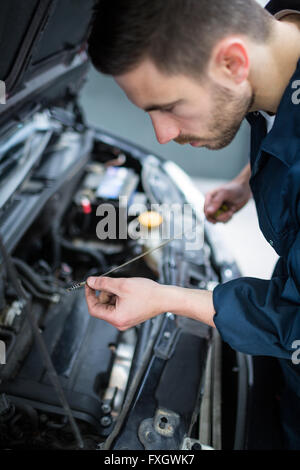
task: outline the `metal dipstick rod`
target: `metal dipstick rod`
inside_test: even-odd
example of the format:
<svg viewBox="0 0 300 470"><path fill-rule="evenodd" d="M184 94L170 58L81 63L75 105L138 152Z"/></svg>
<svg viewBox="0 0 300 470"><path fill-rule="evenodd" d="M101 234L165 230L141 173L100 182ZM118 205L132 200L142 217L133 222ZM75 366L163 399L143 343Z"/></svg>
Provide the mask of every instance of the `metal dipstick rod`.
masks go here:
<svg viewBox="0 0 300 470"><path fill-rule="evenodd" d="M165 246L175 239L174 237L163 242L157 246L146 251L137 256L122 264L116 267L111 269L105 273L98 276L99 277L104 277L128 265L150 254L156 250L161 248ZM72 292L85 286L86 282L86 280L79 283L77 283L70 287L65 290L68 292Z"/></svg>

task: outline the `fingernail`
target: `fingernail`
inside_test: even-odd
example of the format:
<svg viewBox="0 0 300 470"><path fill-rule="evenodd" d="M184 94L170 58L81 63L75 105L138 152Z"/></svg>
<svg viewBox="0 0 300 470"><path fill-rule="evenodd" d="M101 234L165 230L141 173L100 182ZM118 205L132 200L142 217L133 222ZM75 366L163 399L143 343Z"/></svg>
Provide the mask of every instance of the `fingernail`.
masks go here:
<svg viewBox="0 0 300 470"><path fill-rule="evenodd" d="M87 279L87 283L89 287L94 288L96 279L96 277L90 277Z"/></svg>

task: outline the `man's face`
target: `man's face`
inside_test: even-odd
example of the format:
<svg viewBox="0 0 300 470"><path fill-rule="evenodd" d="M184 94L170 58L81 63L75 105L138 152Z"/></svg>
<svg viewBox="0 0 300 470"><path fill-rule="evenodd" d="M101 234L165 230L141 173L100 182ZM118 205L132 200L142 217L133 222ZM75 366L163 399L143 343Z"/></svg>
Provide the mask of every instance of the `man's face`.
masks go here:
<svg viewBox="0 0 300 470"><path fill-rule="evenodd" d="M195 147L204 147L214 150L220 149L230 144L238 131L245 116L249 111L254 101L254 95L248 82L243 87L229 88L225 87L211 79L197 80L182 74L170 76L162 73L157 68L150 60L145 60L133 70L114 79L134 104L149 113L159 143L164 144L173 140L180 144L190 144Z"/></svg>

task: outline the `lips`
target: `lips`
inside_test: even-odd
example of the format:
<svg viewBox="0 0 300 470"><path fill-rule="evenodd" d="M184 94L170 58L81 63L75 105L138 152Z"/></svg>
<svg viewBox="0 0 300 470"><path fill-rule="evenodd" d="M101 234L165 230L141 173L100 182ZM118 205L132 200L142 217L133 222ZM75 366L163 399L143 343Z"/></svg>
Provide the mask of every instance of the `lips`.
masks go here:
<svg viewBox="0 0 300 470"><path fill-rule="evenodd" d="M198 142L196 141L194 142L190 142L190 145L193 147L199 147L202 145Z"/></svg>

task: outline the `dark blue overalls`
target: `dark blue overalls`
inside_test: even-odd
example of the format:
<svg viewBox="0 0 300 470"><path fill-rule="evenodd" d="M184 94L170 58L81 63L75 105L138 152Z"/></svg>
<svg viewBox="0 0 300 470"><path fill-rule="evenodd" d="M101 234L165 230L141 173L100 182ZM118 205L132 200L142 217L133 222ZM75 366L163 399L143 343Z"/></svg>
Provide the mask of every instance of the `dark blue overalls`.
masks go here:
<svg viewBox="0 0 300 470"><path fill-rule="evenodd" d="M300 357L295 348L300 347L300 59L296 70L282 98L272 130L267 134L266 122L260 113L250 113L247 118L251 126L251 176L250 183L257 210L261 231L280 257L271 280L263 280L245 277L217 286L212 294L216 313L214 319L216 326L222 337L232 348L250 355L273 356L279 359L286 385L283 401L283 425L289 448L300 450L300 366L297 362ZM287 9L300 10L300 1L276 1L269 2L267 7L272 14Z"/></svg>

